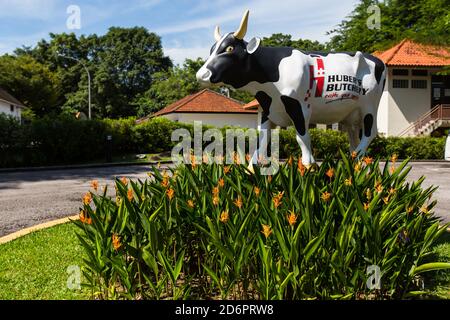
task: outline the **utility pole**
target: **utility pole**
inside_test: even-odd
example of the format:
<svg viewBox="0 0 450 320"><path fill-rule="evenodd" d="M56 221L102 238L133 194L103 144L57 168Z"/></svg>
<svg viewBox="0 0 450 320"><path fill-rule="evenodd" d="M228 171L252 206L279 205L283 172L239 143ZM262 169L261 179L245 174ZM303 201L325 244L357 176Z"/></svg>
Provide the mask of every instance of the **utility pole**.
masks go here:
<svg viewBox="0 0 450 320"><path fill-rule="evenodd" d="M91 78L90 73L87 67L81 60L71 57L63 55L58 53L58 56L68 59L74 60L75 61L81 64L87 73L88 77L88 119L91 120Z"/></svg>

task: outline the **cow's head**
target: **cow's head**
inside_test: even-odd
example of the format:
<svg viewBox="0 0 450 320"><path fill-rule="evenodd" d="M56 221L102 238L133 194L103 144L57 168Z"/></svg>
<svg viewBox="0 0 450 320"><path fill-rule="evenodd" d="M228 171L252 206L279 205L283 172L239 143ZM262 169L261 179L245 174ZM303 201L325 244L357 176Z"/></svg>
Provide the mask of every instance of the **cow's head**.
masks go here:
<svg viewBox="0 0 450 320"><path fill-rule="evenodd" d="M222 36L217 25L214 35L216 42L212 47L210 52L210 56L201 68L196 75L198 81L204 86L209 86L216 84L222 83L231 85L235 87L240 82L239 79L245 71L248 64L249 56L258 49L260 42L260 38L254 38L249 42L244 41L244 37L247 31L249 11L247 10L243 17L239 28L236 32L227 34Z"/></svg>

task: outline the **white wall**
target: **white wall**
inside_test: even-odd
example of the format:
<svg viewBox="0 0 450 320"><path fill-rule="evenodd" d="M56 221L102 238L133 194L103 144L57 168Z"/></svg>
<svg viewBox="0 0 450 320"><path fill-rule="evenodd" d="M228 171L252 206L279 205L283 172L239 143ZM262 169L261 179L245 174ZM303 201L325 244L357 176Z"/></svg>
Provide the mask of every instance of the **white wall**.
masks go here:
<svg viewBox="0 0 450 320"><path fill-rule="evenodd" d="M12 113L10 109L11 103L7 102L3 100L0 100L0 113L2 113L13 116L19 120L21 120L21 107L15 106L14 105L14 110Z"/></svg>
<svg viewBox="0 0 450 320"><path fill-rule="evenodd" d="M171 120L186 123L192 123L195 121L202 121L206 125L210 125L218 127L231 126L246 128L257 128L257 119L258 115L256 113L250 114L243 114L221 113L173 113L162 116Z"/></svg>
<svg viewBox="0 0 450 320"><path fill-rule="evenodd" d="M421 116L431 110L431 69L428 76L412 76L409 68L409 76L392 76L393 67L388 67L388 73L385 90L382 96L378 112L378 127L380 134L388 136L396 136L413 123ZM411 88L411 80L427 80L427 89L419 89ZM409 83L408 88L393 88L393 79L408 79ZM406 69L400 67L398 69Z"/></svg>

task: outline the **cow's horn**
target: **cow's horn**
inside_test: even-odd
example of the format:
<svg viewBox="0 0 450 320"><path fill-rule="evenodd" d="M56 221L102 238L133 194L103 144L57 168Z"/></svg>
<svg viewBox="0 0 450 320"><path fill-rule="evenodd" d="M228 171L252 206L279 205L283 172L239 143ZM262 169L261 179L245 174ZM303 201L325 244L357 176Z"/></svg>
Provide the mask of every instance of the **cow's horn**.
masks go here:
<svg viewBox="0 0 450 320"><path fill-rule="evenodd" d="M239 29L234 34L235 38L242 40L245 36L247 32L248 19L249 15L249 10L247 10L244 15L241 22Z"/></svg>
<svg viewBox="0 0 450 320"><path fill-rule="evenodd" d="M217 43L221 38L222 37L220 33L220 29L219 26L216 26L214 34L214 36Z"/></svg>

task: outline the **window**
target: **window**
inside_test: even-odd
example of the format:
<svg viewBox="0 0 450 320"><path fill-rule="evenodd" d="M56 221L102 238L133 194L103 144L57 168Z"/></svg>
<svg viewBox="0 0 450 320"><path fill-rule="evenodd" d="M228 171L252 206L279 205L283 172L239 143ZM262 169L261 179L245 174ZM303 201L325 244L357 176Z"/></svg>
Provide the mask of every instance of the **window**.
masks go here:
<svg viewBox="0 0 450 320"><path fill-rule="evenodd" d="M10 105L10 112L14 112L14 105Z"/></svg>
<svg viewBox="0 0 450 320"><path fill-rule="evenodd" d="M402 76L408 76L409 74L409 70L407 69L393 69L393 75Z"/></svg>
<svg viewBox="0 0 450 320"><path fill-rule="evenodd" d="M413 69L412 72L412 76L428 76L428 71L426 70L417 69Z"/></svg>
<svg viewBox="0 0 450 320"><path fill-rule="evenodd" d="M406 79L393 79L393 88L408 88L409 86L409 81Z"/></svg>
<svg viewBox="0 0 450 320"><path fill-rule="evenodd" d="M427 87L427 80L411 80L411 88L420 89L426 89Z"/></svg>

